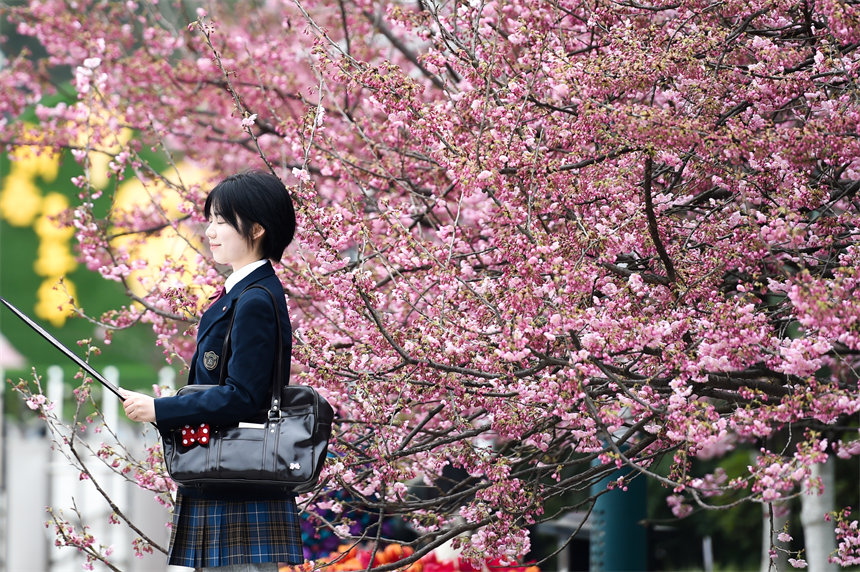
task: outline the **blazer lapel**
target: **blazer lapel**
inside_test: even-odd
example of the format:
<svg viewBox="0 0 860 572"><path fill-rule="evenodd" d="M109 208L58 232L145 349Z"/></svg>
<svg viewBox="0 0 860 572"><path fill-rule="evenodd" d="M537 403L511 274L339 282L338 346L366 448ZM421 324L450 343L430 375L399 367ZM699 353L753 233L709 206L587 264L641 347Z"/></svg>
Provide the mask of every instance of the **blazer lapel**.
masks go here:
<svg viewBox="0 0 860 572"><path fill-rule="evenodd" d="M201 317L199 324L197 337L199 339L206 334L211 327L220 320L230 315L233 307L240 294L250 285L275 274L270 262L267 263L258 268L231 288L230 292L226 294L206 310Z"/></svg>
<svg viewBox="0 0 860 572"><path fill-rule="evenodd" d="M250 285L270 276L274 276L274 270L269 261L265 264L256 269L250 274L239 282L231 289L230 294L232 296L235 292L235 297L238 298L242 291Z"/></svg>

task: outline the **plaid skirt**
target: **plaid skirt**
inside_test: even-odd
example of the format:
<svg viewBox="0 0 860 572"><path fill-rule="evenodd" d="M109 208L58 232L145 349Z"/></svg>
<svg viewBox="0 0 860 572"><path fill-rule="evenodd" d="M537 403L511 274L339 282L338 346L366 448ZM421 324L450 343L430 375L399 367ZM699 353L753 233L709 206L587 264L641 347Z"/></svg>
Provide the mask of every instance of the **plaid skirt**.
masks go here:
<svg viewBox="0 0 860 572"><path fill-rule="evenodd" d="M252 563L275 562L285 564L302 564L304 560L299 518L294 498L271 500L231 500L195 498L178 494L174 509L173 525L168 560L169 564L197 568Z"/></svg>

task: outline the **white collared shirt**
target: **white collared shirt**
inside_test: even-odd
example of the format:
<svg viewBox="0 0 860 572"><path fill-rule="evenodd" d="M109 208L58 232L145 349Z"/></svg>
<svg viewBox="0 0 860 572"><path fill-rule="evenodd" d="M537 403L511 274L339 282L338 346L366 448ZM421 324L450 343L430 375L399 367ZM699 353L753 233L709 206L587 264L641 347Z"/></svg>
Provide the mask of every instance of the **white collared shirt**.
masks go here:
<svg viewBox="0 0 860 572"><path fill-rule="evenodd" d="M236 284L249 275L255 270L263 265L267 262L266 258L255 262L250 263L235 271L225 280L225 292L229 292Z"/></svg>

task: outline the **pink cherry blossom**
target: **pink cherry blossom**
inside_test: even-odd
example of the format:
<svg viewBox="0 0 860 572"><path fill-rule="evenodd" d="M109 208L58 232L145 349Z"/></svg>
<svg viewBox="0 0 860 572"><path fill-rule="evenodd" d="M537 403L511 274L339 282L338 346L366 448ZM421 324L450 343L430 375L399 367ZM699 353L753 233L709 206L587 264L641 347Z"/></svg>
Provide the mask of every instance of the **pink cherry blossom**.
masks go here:
<svg viewBox="0 0 860 572"><path fill-rule="evenodd" d="M249 167L271 169L287 183L296 204L299 232L279 266L294 325L293 381L317 386L339 409L325 485L397 509L431 545L454 527L471 539L473 549L506 559L530 547L529 526L550 519L543 502L592 486L623 466L666 487L669 506L678 517L733 501L771 502L821 487L808 468L832 456L855 457L860 338L858 204L860 108L852 91L860 71L856 6L832 0L811 3L803 12L783 1L751 9L748 2L621 4L493 2L435 6L347 2L344 13L320 2L265 2L236 12L214 3L189 23L135 10L131 4L45 0L9 8L16 30L42 45L44 61L12 53L0 74L4 143L12 151L25 144L66 151L81 169L70 182L79 198L62 222L74 231L78 258L90 270L126 288L130 301L94 319L118 337L134 324L148 324L168 362L190 359L199 308L223 277L199 239L203 220L197 208L218 178ZM165 501L171 489L156 445L137 460L106 444L98 457ZM695 462L753 446L757 455L742 475L694 474ZM857 563L856 525L842 511L834 521L840 544L833 561ZM450 468L464 473L463 491L421 502L414 486L434 487ZM143 205L112 204L113 185L121 179L141 184L150 200ZM155 237L173 239L184 254L153 261L140 254ZM63 99L44 69L69 69L74 95ZM790 448L759 447L789 428L794 438ZM43 406L38 387L18 389L33 409ZM349 524L339 520L322 525L346 536ZM331 510L341 502L307 498ZM190 167L206 174L191 182Z"/></svg>

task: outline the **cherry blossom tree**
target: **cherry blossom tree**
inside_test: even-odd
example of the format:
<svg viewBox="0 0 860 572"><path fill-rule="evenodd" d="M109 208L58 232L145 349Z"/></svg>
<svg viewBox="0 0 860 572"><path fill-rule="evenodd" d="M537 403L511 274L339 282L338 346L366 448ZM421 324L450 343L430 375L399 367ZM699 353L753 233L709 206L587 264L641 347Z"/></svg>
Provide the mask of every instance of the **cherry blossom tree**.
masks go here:
<svg viewBox="0 0 860 572"><path fill-rule="evenodd" d="M150 322L167 360L187 360L198 312L222 277L201 240L201 202L213 180L250 166L273 170L291 187L301 228L279 271L289 299L296 336L293 380L320 388L338 408L338 423L321 489L304 506L345 514L351 502L374 514L403 516L418 533L413 560L452 538L474 557L516 558L529 550L528 526L559 516L545 511L545 501L584 491L620 467L665 486L675 514L745 502L772 503L819 487L812 465L857 455L860 250L858 235L860 172L860 5L839 0L762 2L518 0L397 2L274 0L245 5L42 0L8 11L18 33L36 38L48 55L10 54L0 76L3 143L69 151L81 166L78 202L63 221L75 229L81 263L127 289L130 304L95 318L117 337L130 323ZM718 457L741 446L758 452L745 474L691 472L694 459ZM830 516L840 542L834 560L844 565L860 563L856 522L842 506ZM151 201L124 208L114 205L114 195L129 178L144 186ZM140 255L152 236L168 236L182 248L157 263ZM439 477L446 466L463 471L464 479L443 488ZM55 85L51 70L72 69L72 86ZM134 474L163 471L156 451ZM319 525L348 535L349 522L321 519ZM582 493L568 509L588 510L595 497ZM37 125L16 121L26 109L36 109ZM71 89L72 103L44 103ZM168 166L160 169L145 157L154 150ZM329 498L330 490L347 491L349 500ZM188 180L189 165L207 176Z"/></svg>

